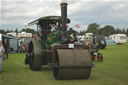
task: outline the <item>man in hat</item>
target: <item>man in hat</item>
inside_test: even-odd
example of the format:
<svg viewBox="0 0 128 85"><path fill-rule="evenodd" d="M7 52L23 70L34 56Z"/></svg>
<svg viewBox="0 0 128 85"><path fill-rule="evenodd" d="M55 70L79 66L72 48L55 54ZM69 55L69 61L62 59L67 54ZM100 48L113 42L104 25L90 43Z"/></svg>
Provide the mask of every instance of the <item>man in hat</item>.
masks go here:
<svg viewBox="0 0 128 85"><path fill-rule="evenodd" d="M2 45L2 40L0 38L0 72L2 72L2 59L5 59L3 58L4 50L4 49Z"/></svg>

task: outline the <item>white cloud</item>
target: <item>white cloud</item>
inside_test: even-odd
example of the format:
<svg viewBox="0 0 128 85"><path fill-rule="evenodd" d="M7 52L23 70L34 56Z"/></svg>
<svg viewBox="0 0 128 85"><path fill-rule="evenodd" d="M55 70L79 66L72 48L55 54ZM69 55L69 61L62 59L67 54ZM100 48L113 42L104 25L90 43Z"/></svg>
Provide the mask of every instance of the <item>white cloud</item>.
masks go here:
<svg viewBox="0 0 128 85"><path fill-rule="evenodd" d="M42 3L44 2L39 3L41 2L33 2L35 3L31 2L25 2L27 3L22 2L22 4L18 2L14 2L14 4L12 1L10 6L9 4L10 2L3 2L2 5L2 23L5 24L4 22L6 22L6 25L8 21L8 25L9 24L13 23L7 20L10 20L15 22L15 19L19 19L20 20L21 18L21 21L19 21L19 25L21 23L23 19L26 21L25 18L28 19L29 17L32 18L36 18L36 17L38 18L43 16L55 14L55 13L52 13L58 10L54 10L57 8L53 5L51 4L56 2L49 3L49 2ZM59 12L55 12L57 13ZM49 5L51 6L48 6Z"/></svg>
<svg viewBox="0 0 128 85"><path fill-rule="evenodd" d="M75 25L76 24L80 24L82 28L87 27L88 24L95 22L102 25L109 24L113 25L116 27L128 28L127 21L128 23L128 18L127 20L128 14L128 10L127 12L128 6L128 0L90 0L79 0L81 1L75 0L68 0L69 5L68 6L68 16L71 20L71 26ZM15 28L16 27L20 28L24 26L24 23L27 23L26 24L33 20L37 19L44 16L53 15L60 15L60 4L61 0L2 0L1 5L2 9L1 10L1 14L2 16L0 20L2 19L2 25L0 28L10 28L10 26Z"/></svg>

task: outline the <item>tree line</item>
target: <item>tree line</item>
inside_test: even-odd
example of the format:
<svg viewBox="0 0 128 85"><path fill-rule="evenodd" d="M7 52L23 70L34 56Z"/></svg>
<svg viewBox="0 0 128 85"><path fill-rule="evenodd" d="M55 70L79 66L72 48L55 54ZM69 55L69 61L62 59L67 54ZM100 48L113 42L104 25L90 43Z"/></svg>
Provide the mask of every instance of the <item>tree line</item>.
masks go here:
<svg viewBox="0 0 128 85"><path fill-rule="evenodd" d="M3 34L5 34L11 32L16 32L17 34L21 32L25 32L35 34L37 32L33 29L29 28L22 29L20 32L17 27L15 30L7 30L9 29L6 30L0 29L0 33Z"/></svg>
<svg viewBox="0 0 128 85"><path fill-rule="evenodd" d="M126 34L128 37L128 29L124 30L126 29L122 29L118 28L116 30L113 26L109 25L105 25L104 27L100 28L100 25L96 23L91 23L93 24L89 24L86 31L84 30L85 31L81 31L77 34L82 35L84 35L86 33L93 33L97 35L103 35L107 37L110 35L115 34L121 33L122 34Z"/></svg>
<svg viewBox="0 0 128 85"><path fill-rule="evenodd" d="M105 25L104 27L100 27L100 25L96 23L91 23L93 24L89 24L87 28L87 30L84 30L76 33L79 35L84 35L86 33L93 33L97 35L103 35L107 37L110 35L114 34L123 33L121 34L126 34L128 37L128 29L124 29L116 28L116 30L113 26L109 25ZM17 27L14 31L12 30L4 30L0 29L0 33L5 34L10 32L14 32L18 33L23 31L29 33L35 34L37 32L33 29L29 28L25 28L20 31L19 31Z"/></svg>

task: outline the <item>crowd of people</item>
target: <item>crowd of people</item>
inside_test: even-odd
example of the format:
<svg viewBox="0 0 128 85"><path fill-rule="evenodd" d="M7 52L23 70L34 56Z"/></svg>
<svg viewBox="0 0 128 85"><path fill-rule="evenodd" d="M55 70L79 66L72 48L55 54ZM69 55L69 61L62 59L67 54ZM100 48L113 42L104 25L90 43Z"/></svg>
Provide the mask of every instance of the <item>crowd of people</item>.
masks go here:
<svg viewBox="0 0 128 85"><path fill-rule="evenodd" d="M6 59L8 59L8 47L7 40L5 39L3 44L1 38L0 40L0 72L2 72L2 61Z"/></svg>

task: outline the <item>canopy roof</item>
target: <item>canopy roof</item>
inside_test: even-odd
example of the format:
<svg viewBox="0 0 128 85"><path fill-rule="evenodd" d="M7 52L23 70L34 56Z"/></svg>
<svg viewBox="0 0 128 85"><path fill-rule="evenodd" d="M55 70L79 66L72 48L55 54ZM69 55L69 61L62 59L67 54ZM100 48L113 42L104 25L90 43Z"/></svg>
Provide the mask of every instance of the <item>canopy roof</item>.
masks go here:
<svg viewBox="0 0 128 85"><path fill-rule="evenodd" d="M59 22L60 24L61 20L61 16L44 16L46 17L42 17L27 24L30 26L37 24L48 23L56 24L54 23ZM70 19L68 17L67 22L68 23L70 23Z"/></svg>
<svg viewBox="0 0 128 85"><path fill-rule="evenodd" d="M2 38L5 39L18 39L18 38L14 36L2 35Z"/></svg>

